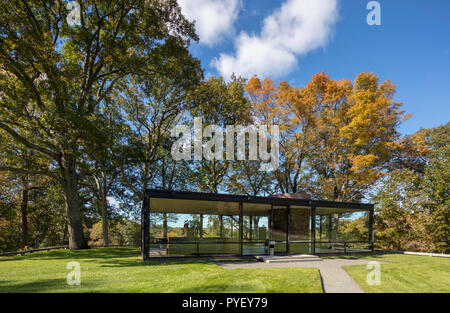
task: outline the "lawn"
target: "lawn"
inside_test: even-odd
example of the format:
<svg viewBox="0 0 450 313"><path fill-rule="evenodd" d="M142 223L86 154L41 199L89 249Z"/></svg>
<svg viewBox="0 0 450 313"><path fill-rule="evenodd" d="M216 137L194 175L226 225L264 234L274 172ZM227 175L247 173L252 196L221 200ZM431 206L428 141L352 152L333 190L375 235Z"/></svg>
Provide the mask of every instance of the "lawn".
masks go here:
<svg viewBox="0 0 450 313"><path fill-rule="evenodd" d="M366 259L383 262L392 262L387 264L380 264L381 270L381 280L380 285L369 285L366 280L368 272L365 265L349 266L343 267L347 272L361 287L366 292L377 293L381 292L392 293L434 293L439 292L450 293L450 258L407 255L396 254L373 255Z"/></svg>
<svg viewBox="0 0 450 313"><path fill-rule="evenodd" d="M142 262L140 258L140 251L136 248L98 248L80 251L58 250L29 254L24 256L8 257L0 257L0 292L164 292L291 292L295 293L306 292L322 292L320 276L317 269L309 268L257 269L226 269L206 261L198 261ZM81 286L71 286L66 283L66 276L71 270L66 268L67 262L76 261L80 263L81 273Z"/></svg>

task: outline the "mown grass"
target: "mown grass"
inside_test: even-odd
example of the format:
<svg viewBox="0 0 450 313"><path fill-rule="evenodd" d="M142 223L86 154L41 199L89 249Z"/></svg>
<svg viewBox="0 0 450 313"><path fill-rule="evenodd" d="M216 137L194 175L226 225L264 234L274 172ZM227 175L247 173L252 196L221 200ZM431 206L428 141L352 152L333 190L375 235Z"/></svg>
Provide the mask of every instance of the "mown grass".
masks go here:
<svg viewBox="0 0 450 313"><path fill-rule="evenodd" d="M166 262L157 261L147 262L142 262L139 255L140 251L136 248L100 248L80 251L58 250L35 253L23 256L0 258L0 292L155 292L257 292L288 292L299 293L322 292L319 270L310 268L250 269L225 269L212 263L198 260L194 261L181 260ZM71 261L76 261L80 263L81 273L81 286L71 286L67 284L66 278L71 269L66 269L67 263Z"/></svg>
<svg viewBox="0 0 450 313"><path fill-rule="evenodd" d="M407 255L395 254L383 254L364 257L366 259L383 262L391 262L386 264L380 264L381 273L380 285L369 285L367 282L367 275L369 272L365 265L347 266L343 267L347 272L361 287L365 292L376 293L436 293L441 292L446 293L450 293L450 258Z"/></svg>

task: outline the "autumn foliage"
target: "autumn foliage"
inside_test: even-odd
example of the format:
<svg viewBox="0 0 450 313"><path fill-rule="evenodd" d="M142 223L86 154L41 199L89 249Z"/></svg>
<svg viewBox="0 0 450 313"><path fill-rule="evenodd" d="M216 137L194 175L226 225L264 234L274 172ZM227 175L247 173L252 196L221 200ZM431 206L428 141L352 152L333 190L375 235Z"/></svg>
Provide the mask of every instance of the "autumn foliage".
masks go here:
<svg viewBox="0 0 450 313"><path fill-rule="evenodd" d="M336 200L357 200L362 198L365 191L384 175L391 165L390 161L401 145L400 136L396 129L400 122L409 117L401 108L401 103L393 101L395 86L390 80L380 83L378 77L372 73L360 73L353 82L347 79L333 80L323 72L313 76L306 86L301 88L295 87L284 81L275 86L271 79L260 80L257 76L249 80L246 89L252 102L255 115L266 122L279 124L282 132L281 147L283 163L276 175L279 188L284 192L296 192L302 189L309 189L316 197Z"/></svg>

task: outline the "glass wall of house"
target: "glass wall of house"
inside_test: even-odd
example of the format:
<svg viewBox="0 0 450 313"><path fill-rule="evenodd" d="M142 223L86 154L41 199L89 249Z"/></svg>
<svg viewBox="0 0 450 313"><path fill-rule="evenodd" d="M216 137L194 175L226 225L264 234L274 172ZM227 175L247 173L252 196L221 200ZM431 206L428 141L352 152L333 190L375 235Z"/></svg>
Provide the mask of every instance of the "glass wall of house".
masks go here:
<svg viewBox="0 0 450 313"><path fill-rule="evenodd" d="M275 254L287 254L287 217L288 219L287 210L287 206L273 206L271 214L272 221L271 226L271 240L275 241Z"/></svg>
<svg viewBox="0 0 450 313"><path fill-rule="evenodd" d="M240 254L240 213L239 204L234 202L203 201L195 200L150 198L150 257L173 256L186 256L220 254Z"/></svg>
<svg viewBox="0 0 450 313"><path fill-rule="evenodd" d="M197 251L195 241L199 240L202 236L203 229L201 220L203 215L199 214L190 214L168 213L160 213L150 212L150 220L155 219L159 216L167 216L167 218L160 222L161 227L157 227L152 223L150 223L151 242L153 243L150 249L150 256L194 255Z"/></svg>
<svg viewBox="0 0 450 313"><path fill-rule="evenodd" d="M327 208L316 208L315 233L316 238L315 249L315 253L335 253L364 252L370 250L369 243L369 215L368 211L360 211L347 209Z"/></svg>
<svg viewBox="0 0 450 313"><path fill-rule="evenodd" d="M263 255L268 253L267 241L270 235L269 230L269 221L271 205L266 204L243 203L243 224L242 251L243 255Z"/></svg>
<svg viewBox="0 0 450 313"><path fill-rule="evenodd" d="M259 202L214 201L210 200L166 198L150 198L149 204L149 239L150 257L180 256L211 255L263 255L269 253L268 240L275 240L275 254L307 254L363 252L370 251L369 221L374 219L368 212L363 209L347 209L336 203L336 207L316 207L312 204L308 205L274 205L269 203Z"/></svg>
<svg viewBox="0 0 450 313"><path fill-rule="evenodd" d="M291 206L289 212L290 210L289 231L289 254L307 254L312 253L312 227L311 223L312 209L309 207Z"/></svg>

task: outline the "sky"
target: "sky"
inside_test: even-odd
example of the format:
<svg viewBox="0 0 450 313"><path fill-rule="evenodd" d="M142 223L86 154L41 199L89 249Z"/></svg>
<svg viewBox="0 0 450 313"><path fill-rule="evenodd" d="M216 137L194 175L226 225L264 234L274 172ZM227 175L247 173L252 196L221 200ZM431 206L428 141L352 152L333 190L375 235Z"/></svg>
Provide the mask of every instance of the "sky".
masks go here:
<svg viewBox="0 0 450 313"><path fill-rule="evenodd" d="M227 80L232 73L248 78L256 74L261 78L269 77L278 82L284 80L295 86L304 86L315 73L325 72L333 79L353 79L361 72L375 72L381 80L391 79L397 86L396 102L403 102L403 109L413 116L399 127L403 134L412 134L420 129L439 126L449 121L450 111L450 0L377 0L380 6L379 15L371 15L371 21L378 17L381 25L368 25L367 15L378 11L372 6L367 10L368 0L178 0L184 15L191 21L195 20L200 41L191 45L191 53L200 60L206 76L221 75Z"/></svg>

